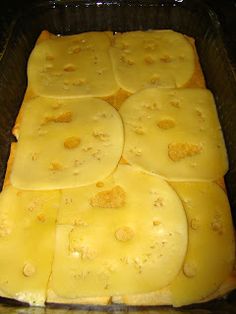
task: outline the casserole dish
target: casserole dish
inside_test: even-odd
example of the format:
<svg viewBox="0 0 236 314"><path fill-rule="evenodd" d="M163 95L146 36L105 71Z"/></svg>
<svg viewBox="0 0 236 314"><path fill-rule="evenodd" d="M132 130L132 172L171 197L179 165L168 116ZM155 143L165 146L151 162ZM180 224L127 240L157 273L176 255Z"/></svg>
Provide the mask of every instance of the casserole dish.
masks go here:
<svg viewBox="0 0 236 314"><path fill-rule="evenodd" d="M26 78L26 65L29 55L40 32L44 29L56 34L66 35L95 30L100 31L110 30L116 32L153 29L171 29L183 33L196 39L196 46L208 87L214 94L229 156L230 170L226 177L226 183L233 215L235 221L235 214L234 210L236 201L234 197L235 191L235 145L236 137L233 131L233 127L235 122L234 103L236 99L236 87L232 69L222 40L220 27L217 18L209 8L197 0L190 3L175 1L132 1L122 2L64 1L62 2L39 2L22 11L16 20L9 37L1 59L1 71L0 100L2 104L0 115L2 117L1 126L0 144L5 149L1 149L1 183L3 179L11 141L15 139L11 138L11 130L21 103L27 83ZM205 304L197 307L205 307ZM117 309L115 305L111 309Z"/></svg>

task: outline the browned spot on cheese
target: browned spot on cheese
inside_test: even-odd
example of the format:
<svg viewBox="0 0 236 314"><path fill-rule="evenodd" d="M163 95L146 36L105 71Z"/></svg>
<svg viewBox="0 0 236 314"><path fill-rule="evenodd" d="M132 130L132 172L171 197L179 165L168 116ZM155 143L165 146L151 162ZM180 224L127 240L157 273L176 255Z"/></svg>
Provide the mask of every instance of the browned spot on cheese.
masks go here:
<svg viewBox="0 0 236 314"><path fill-rule="evenodd" d="M159 83L160 79L159 75L156 75L156 74L152 76L149 81L151 84L155 84Z"/></svg>
<svg viewBox="0 0 236 314"><path fill-rule="evenodd" d="M220 218L219 217L215 217L212 222L211 225L212 230L220 235L223 233L223 225Z"/></svg>
<svg viewBox="0 0 236 314"><path fill-rule="evenodd" d="M68 64L66 65L65 65L63 69L64 69L65 72L72 72L76 70L76 68L74 64Z"/></svg>
<svg viewBox="0 0 236 314"><path fill-rule="evenodd" d="M121 59L122 62L128 65L133 65L135 62L126 56L124 55L122 55L120 59Z"/></svg>
<svg viewBox="0 0 236 314"><path fill-rule="evenodd" d="M148 55L144 58L144 62L149 65L154 63L155 61L155 60L152 56Z"/></svg>
<svg viewBox="0 0 236 314"><path fill-rule="evenodd" d="M195 230L199 229L200 225L200 221L196 218L192 218L190 222L190 225L191 229Z"/></svg>
<svg viewBox="0 0 236 314"><path fill-rule="evenodd" d="M67 149L73 149L79 146L80 142L80 138L75 136L67 138L64 142L64 147Z"/></svg>
<svg viewBox="0 0 236 314"><path fill-rule="evenodd" d="M169 55L165 55L161 57L160 60L165 63L169 63L173 60L172 59Z"/></svg>
<svg viewBox="0 0 236 314"><path fill-rule="evenodd" d="M44 58L48 61L51 61L55 59L53 55L46 55L46 58Z"/></svg>
<svg viewBox="0 0 236 314"><path fill-rule="evenodd" d="M205 118L203 112L202 112L198 109L196 109L196 113L198 117L201 122L205 122Z"/></svg>
<svg viewBox="0 0 236 314"><path fill-rule="evenodd" d="M160 225L160 221L158 219L154 219L153 222L154 227L155 226L159 226Z"/></svg>
<svg viewBox="0 0 236 314"><path fill-rule="evenodd" d="M161 129L167 130L168 129L175 127L175 121L171 119L163 119L157 122L157 126Z"/></svg>
<svg viewBox="0 0 236 314"><path fill-rule="evenodd" d="M27 263L24 264L23 269L23 275L26 277L30 277L35 274L36 270L36 268L32 264L27 262Z"/></svg>
<svg viewBox="0 0 236 314"><path fill-rule="evenodd" d="M34 152L31 154L31 159L32 161L36 161L38 159L39 155L38 153Z"/></svg>
<svg viewBox="0 0 236 314"><path fill-rule="evenodd" d="M104 183L102 181L98 181L96 184L96 187L100 187L99 188L104 186Z"/></svg>
<svg viewBox="0 0 236 314"><path fill-rule="evenodd" d="M135 126L134 128L134 132L139 135L141 135L145 134L145 130L144 130L143 126Z"/></svg>
<svg viewBox="0 0 236 314"><path fill-rule="evenodd" d="M180 104L178 100L171 100L170 103L172 106L178 109L180 108Z"/></svg>
<svg viewBox="0 0 236 314"><path fill-rule="evenodd" d="M144 104L143 108L144 106L144 108L149 110L152 111L159 110L160 108L160 107L155 101L154 103L150 103Z"/></svg>
<svg viewBox="0 0 236 314"><path fill-rule="evenodd" d="M125 204L125 199L126 195L124 190L119 186L116 186L110 190L103 191L98 193L93 197L90 199L90 203L92 207L111 208L120 208L124 206Z"/></svg>
<svg viewBox="0 0 236 314"><path fill-rule="evenodd" d="M32 201L28 204L27 209L28 210L31 212L35 210L39 204L37 200L34 200Z"/></svg>
<svg viewBox="0 0 236 314"><path fill-rule="evenodd" d="M120 164L127 164L125 165L129 164L127 160L122 156L121 157L119 161Z"/></svg>
<svg viewBox="0 0 236 314"><path fill-rule="evenodd" d="M134 233L133 229L129 228L131 227L125 226L120 228L115 231L115 236L118 241L125 242L130 240L134 237Z"/></svg>
<svg viewBox="0 0 236 314"><path fill-rule="evenodd" d="M45 215L42 213L38 214L37 217L38 221L43 222L47 221L46 220Z"/></svg>
<svg viewBox="0 0 236 314"><path fill-rule="evenodd" d="M65 112L63 113L58 116L54 118L54 122L63 123L68 123L72 121L72 112Z"/></svg>
<svg viewBox="0 0 236 314"><path fill-rule="evenodd" d="M80 52L81 50L80 46L79 45L75 45L68 48L68 54L76 54Z"/></svg>
<svg viewBox="0 0 236 314"><path fill-rule="evenodd" d="M189 263L185 263L183 267L183 272L186 277L191 278L195 276L196 276L196 267L193 265Z"/></svg>
<svg viewBox="0 0 236 314"><path fill-rule="evenodd" d="M157 197L154 201L153 205L158 208L163 206L164 205L164 201L162 197Z"/></svg>
<svg viewBox="0 0 236 314"><path fill-rule="evenodd" d="M68 123L72 121L72 112L66 112L62 113L57 116L46 116L43 123L42 123L43 125L51 122L60 123Z"/></svg>
<svg viewBox="0 0 236 314"><path fill-rule="evenodd" d="M60 162L54 161L52 162L51 163L49 169L53 171L59 171L63 169L64 168L62 164Z"/></svg>
<svg viewBox="0 0 236 314"><path fill-rule="evenodd" d="M179 161L184 158L193 156L201 153L203 147L198 144L182 143L172 143L168 145L168 154L169 158L173 161Z"/></svg>

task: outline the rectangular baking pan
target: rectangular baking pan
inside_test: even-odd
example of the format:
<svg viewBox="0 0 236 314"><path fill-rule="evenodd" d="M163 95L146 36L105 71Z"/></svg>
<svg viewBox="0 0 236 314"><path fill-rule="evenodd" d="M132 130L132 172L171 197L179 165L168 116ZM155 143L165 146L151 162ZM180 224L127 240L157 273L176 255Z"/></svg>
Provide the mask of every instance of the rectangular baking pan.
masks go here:
<svg viewBox="0 0 236 314"><path fill-rule="evenodd" d="M91 1L87 0L63 1L41 1L29 3L21 9L8 33L4 35L5 44L0 57L0 183L3 183L10 145L14 138L10 133L21 104L27 84L26 69L28 57L41 31L45 29L52 33L66 35L89 31L101 31L110 30L116 32L136 30L161 29L172 29L195 38L198 53L208 88L213 92L216 100L217 108L226 143L229 159L229 171L226 177L226 184L234 221L236 225L236 132L235 128L236 124L236 81L230 61L227 55L222 36L222 30L217 17L213 11L200 0L152 0L124 1L120 0L114 1ZM102 313L107 310L114 312L130 311L134 313L143 311L152 313L193 313L197 314L216 313L236 313L236 293L232 292L225 300L217 300L201 305L196 305L182 309L175 310L164 307L141 308L135 307L122 307L115 305L107 307L88 307L84 306L60 308L48 307L44 309L35 309L22 307L15 302L0 299L0 313L35 313L39 314L48 313L66 313L70 310L74 313L83 313L83 311L92 310Z"/></svg>

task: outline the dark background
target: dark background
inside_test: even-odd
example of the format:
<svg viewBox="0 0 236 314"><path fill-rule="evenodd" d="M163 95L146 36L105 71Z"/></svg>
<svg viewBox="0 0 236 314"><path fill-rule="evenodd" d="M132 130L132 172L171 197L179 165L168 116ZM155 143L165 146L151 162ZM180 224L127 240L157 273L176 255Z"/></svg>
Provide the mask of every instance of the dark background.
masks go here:
<svg viewBox="0 0 236 314"><path fill-rule="evenodd" d="M209 7L217 14L223 30L223 36L226 48L227 48L228 54L231 61L235 70L236 70L236 0L201 0L210 6ZM12 23L14 19L20 12L28 4L32 4L32 2L39 2L36 0L21 0L15 1L7 0L9 1L4 0L0 2L0 53L2 52L6 43L7 36L10 31ZM63 0L54 0L55 3L59 2L63 2ZM43 1L47 2L47 0L40 0ZM111 0L106 1L111 3ZM182 0L175 0L180 1ZM162 1L165 2L165 0ZM201 21L198 22L201 23Z"/></svg>

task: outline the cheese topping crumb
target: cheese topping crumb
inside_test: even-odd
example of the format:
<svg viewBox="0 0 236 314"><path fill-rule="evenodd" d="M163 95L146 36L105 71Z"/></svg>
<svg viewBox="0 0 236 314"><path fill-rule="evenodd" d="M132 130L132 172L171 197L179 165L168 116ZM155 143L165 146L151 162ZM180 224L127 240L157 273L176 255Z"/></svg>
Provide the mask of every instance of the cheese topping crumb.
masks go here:
<svg viewBox="0 0 236 314"><path fill-rule="evenodd" d="M116 230L115 235L116 239L119 241L125 242L131 240L134 236L134 232L130 227L126 226L122 227Z"/></svg>
<svg viewBox="0 0 236 314"><path fill-rule="evenodd" d="M201 153L202 151L202 146L201 146L198 144L180 143L172 143L168 145L168 152L169 158L173 161L179 161L184 158L193 156Z"/></svg>
<svg viewBox="0 0 236 314"><path fill-rule="evenodd" d="M195 276L196 276L196 268L193 264L187 263L185 263L183 268L183 272L186 277L191 278Z"/></svg>
<svg viewBox="0 0 236 314"><path fill-rule="evenodd" d="M27 277L30 277L34 275L36 271L36 268L30 263L25 263L24 267L23 268L23 275Z"/></svg>
<svg viewBox="0 0 236 314"><path fill-rule="evenodd" d="M90 205L93 207L110 208L120 208L124 206L125 204L125 199L126 195L124 190L119 186L116 186L110 190L104 191L98 193L93 197L92 197L90 201Z"/></svg>
<svg viewBox="0 0 236 314"><path fill-rule="evenodd" d="M63 123L68 123L72 121L72 112L64 112L59 115L55 117L56 116L49 116L45 117L44 122L43 124L50 123L48 122Z"/></svg>
<svg viewBox="0 0 236 314"><path fill-rule="evenodd" d="M78 147L80 143L80 138L78 137L73 136L68 138L64 141L64 147L67 149L72 149Z"/></svg>
<svg viewBox="0 0 236 314"><path fill-rule="evenodd" d="M163 119L157 122L157 126L161 129L167 130L168 129L175 127L175 121L171 119Z"/></svg>

